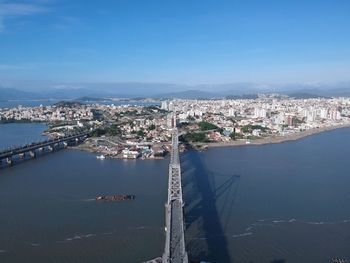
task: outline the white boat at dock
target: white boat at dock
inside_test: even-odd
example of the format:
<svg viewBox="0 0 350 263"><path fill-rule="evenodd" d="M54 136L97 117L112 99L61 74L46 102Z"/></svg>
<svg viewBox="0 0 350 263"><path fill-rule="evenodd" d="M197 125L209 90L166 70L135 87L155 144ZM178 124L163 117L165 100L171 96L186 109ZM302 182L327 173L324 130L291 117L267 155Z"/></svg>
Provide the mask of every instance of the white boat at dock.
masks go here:
<svg viewBox="0 0 350 263"><path fill-rule="evenodd" d="M106 157L104 155L100 155L95 157L100 160L104 160Z"/></svg>

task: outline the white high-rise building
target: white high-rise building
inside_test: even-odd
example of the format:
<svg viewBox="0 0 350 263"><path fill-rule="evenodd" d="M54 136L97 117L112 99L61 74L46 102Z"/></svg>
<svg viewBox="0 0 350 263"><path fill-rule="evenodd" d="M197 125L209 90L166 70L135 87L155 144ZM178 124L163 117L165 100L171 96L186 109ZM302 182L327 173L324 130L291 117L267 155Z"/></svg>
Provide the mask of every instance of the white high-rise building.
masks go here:
<svg viewBox="0 0 350 263"><path fill-rule="evenodd" d="M307 122L314 122L316 119L317 115L317 111L315 110L309 110L306 117Z"/></svg>
<svg viewBox="0 0 350 263"><path fill-rule="evenodd" d="M235 112L234 108L230 108L228 112L228 116L232 117L235 116Z"/></svg>
<svg viewBox="0 0 350 263"><path fill-rule="evenodd" d="M168 110L168 101L162 101L161 104L161 109L166 110Z"/></svg>
<svg viewBox="0 0 350 263"><path fill-rule="evenodd" d="M262 108L255 108L254 111L254 117L257 118L265 118L266 116L266 110Z"/></svg>
<svg viewBox="0 0 350 263"><path fill-rule="evenodd" d="M329 118L332 120L339 120L341 119L341 115L339 111L336 109L331 109L329 112Z"/></svg>
<svg viewBox="0 0 350 263"><path fill-rule="evenodd" d="M171 102L173 101L169 102L168 106L168 110L171 111L173 111L175 108L173 102Z"/></svg>
<svg viewBox="0 0 350 263"><path fill-rule="evenodd" d="M324 119L328 118L327 117L328 110L326 108L322 108L321 110L320 108L320 118Z"/></svg>

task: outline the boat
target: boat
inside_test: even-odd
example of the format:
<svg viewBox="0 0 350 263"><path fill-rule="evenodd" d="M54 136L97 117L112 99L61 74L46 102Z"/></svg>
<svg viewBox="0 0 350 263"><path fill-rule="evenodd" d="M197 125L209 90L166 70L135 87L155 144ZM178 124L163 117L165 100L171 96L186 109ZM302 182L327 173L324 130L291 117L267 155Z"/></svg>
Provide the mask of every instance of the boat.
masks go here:
<svg viewBox="0 0 350 263"><path fill-rule="evenodd" d="M104 160L106 157L103 155L99 155L101 156L96 156L96 158L100 160Z"/></svg>
<svg viewBox="0 0 350 263"><path fill-rule="evenodd" d="M100 201L118 201L131 200L135 199L135 195L110 195L108 196L99 196L95 198L95 200Z"/></svg>

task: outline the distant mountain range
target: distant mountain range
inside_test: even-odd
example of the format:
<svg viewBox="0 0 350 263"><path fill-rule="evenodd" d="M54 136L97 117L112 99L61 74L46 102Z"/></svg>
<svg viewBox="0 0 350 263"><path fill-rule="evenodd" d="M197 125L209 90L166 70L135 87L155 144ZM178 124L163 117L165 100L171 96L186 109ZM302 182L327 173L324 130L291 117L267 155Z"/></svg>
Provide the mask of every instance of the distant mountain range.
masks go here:
<svg viewBox="0 0 350 263"><path fill-rule="evenodd" d="M215 93L198 90L187 90L185 91L175 92L158 94L158 95L154 96L157 98L169 99L173 98L186 99L205 99L216 98L225 97L221 94Z"/></svg>
<svg viewBox="0 0 350 263"><path fill-rule="evenodd" d="M0 100L13 100L30 99L34 99L38 98L38 94L31 92L22 91L17 89L5 88L0 88Z"/></svg>
<svg viewBox="0 0 350 263"><path fill-rule="evenodd" d="M22 100L51 99L62 100L66 99L89 98L95 98L96 100L104 98L138 98L143 97L147 98L168 99L177 98L186 99L203 99L232 98L254 98L256 94L267 93L277 93L297 98L331 97L334 96L350 96L350 82L331 85L306 85L301 84L278 86L265 86L249 83L240 83L216 85L199 85L195 86L153 83L114 83L102 84L80 84L79 87L69 87L69 85L62 85L62 88L42 88L31 91L27 91L15 88L0 87L0 100L4 101L9 100Z"/></svg>
<svg viewBox="0 0 350 263"><path fill-rule="evenodd" d="M41 99L39 100L50 99L60 100L69 99L73 99L81 97L99 98L111 96L115 96L113 93L105 92L99 92L91 90L83 89L59 89L44 91L29 92L18 89L4 88L0 88L0 100L32 100Z"/></svg>

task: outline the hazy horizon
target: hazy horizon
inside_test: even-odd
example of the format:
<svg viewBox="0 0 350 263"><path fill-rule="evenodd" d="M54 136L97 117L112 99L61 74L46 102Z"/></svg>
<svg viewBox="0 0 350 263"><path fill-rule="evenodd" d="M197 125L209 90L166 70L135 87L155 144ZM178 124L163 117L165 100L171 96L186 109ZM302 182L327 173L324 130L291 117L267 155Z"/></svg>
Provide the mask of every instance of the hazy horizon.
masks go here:
<svg viewBox="0 0 350 263"><path fill-rule="evenodd" d="M270 92L274 91L279 92L290 91L290 92L303 90L307 91L318 90L350 89L350 81L327 83L308 82L304 83L293 82L287 83L265 83L243 82L219 83L203 83L197 84L175 83L149 82L75 82L38 81L28 80L30 81L0 81L0 89L13 89L30 92L42 92L66 90L91 90L110 91L114 92L121 91L125 88L132 92L139 90L143 91L148 90L150 94L159 93L191 91L216 92L226 92L240 90L244 93L245 89L248 93L251 91L255 93L260 91L263 92ZM214 87L216 91L212 91Z"/></svg>

